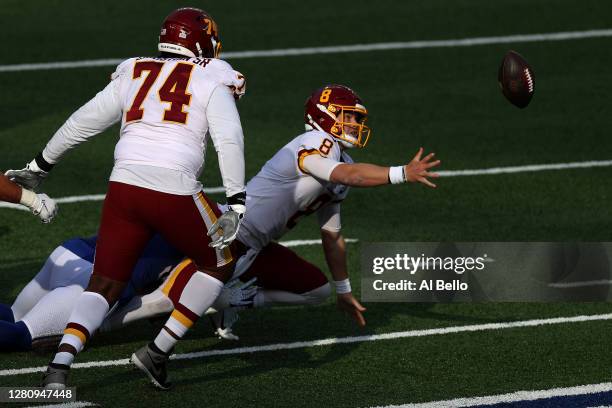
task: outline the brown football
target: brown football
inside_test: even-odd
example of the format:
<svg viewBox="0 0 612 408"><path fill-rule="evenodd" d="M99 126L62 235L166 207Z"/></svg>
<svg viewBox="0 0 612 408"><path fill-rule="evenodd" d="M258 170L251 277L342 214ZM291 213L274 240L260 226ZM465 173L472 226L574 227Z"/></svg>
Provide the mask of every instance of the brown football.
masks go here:
<svg viewBox="0 0 612 408"><path fill-rule="evenodd" d="M520 108L525 108L530 102L533 96L535 89L535 76L531 67L521 55L511 49L505 54L498 72L498 81L504 95L512 104Z"/></svg>

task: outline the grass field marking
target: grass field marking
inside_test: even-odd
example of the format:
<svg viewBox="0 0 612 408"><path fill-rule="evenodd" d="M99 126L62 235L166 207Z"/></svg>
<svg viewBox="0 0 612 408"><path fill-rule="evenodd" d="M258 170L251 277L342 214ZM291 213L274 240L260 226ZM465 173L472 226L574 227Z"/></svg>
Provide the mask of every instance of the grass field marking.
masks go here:
<svg viewBox="0 0 612 408"><path fill-rule="evenodd" d="M486 169L454 170L446 171L436 171L442 177L472 176L477 175L490 175L507 174L527 172L534 172L556 170L561 170L585 168L604 167L612 166L612 160L604 160L600 161L594 161L574 162L564 163L542 164L515 166L490 168Z"/></svg>
<svg viewBox="0 0 612 408"><path fill-rule="evenodd" d="M398 405L379 406L375 408L430 408L453 407L471 407L476 406L539 400L548 398L576 396L588 394L593 394L612 391L612 383L607 383L591 384L579 386L563 388L554 388L545 390L521 391L505 394L467 398L461 398L449 400L434 401L423 403L414 403Z"/></svg>
<svg viewBox="0 0 612 408"><path fill-rule="evenodd" d="M525 172L531 172L585 168L606 167L612 166L612 160L603 160L601 161L591 161L563 163L541 164L491 168L485 169L451 170L437 172L442 177L474 176L483 175L490 175L509 174ZM71 196L67 197L57 198L56 202L60 204L81 202L86 201L102 201L105 197L104 193L93 195ZM27 211L31 211L22 205L12 203L0 202L0 208L7 208ZM225 191L225 187L213 187L211 188L204 188L204 192L208 194L220 193Z"/></svg>
<svg viewBox="0 0 612 408"><path fill-rule="evenodd" d="M395 50L451 47L465 47L496 44L571 40L593 38L612 37L612 29L528 34L521 34L502 36L479 37L456 39L415 41L344 45L320 47L290 48L283 49L223 52L223 59L235 59L297 56L321 54ZM0 72L14 72L43 70L114 66L120 64L124 59L113 58L107 59L18 64L6 65L0 65Z"/></svg>
<svg viewBox="0 0 612 408"><path fill-rule="evenodd" d="M612 320L612 313L608 314L586 315L517 321L458 326L404 331L379 334L303 341L255 346L212 350L172 355L171 359L176 360L195 359L214 356L234 355L251 353L305 348L376 341L461 333L520 328L584 322ZM91 368L115 366L121 366L130 364L129 359L125 359L98 361L72 364L72 368ZM42 372L46 370L47 366L0 370L0 376L12 376Z"/></svg>
<svg viewBox="0 0 612 408"><path fill-rule="evenodd" d="M555 288L574 288L578 287L601 286L607 286L612 285L612 280L593 280L589 281L585 281L563 282L549 283L548 286Z"/></svg>
<svg viewBox="0 0 612 408"><path fill-rule="evenodd" d="M54 199L58 204L73 203L91 201L103 201L105 198L105 194L94 194L92 195L71 196ZM26 211L31 211L22 205L12 203L0 202L0 208L8 208ZM221 193L226 191L224 187L214 187L210 188L203 188L204 193L209 194Z"/></svg>
<svg viewBox="0 0 612 408"><path fill-rule="evenodd" d="M82 401L72 401L74 402L69 402L57 404L43 405L37 405L26 407L27 408L78 408L89 407L100 406L97 404L92 402Z"/></svg>
<svg viewBox="0 0 612 408"><path fill-rule="evenodd" d="M288 247L306 246L311 245L321 245L322 243L321 239L314 239L312 240L298 240L284 241L279 243L283 245L283 246ZM358 239L350 238L345 238L345 242L348 243L356 243L360 241Z"/></svg>

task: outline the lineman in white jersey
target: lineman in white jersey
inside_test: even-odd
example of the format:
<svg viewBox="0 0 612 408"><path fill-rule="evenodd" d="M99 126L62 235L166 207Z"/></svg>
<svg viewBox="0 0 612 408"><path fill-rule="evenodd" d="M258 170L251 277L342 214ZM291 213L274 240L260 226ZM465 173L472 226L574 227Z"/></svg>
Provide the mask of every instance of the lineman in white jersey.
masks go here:
<svg viewBox="0 0 612 408"><path fill-rule="evenodd" d="M198 268L163 329L153 342L131 357L160 388L166 388L166 364L170 351L204 311L212 304L233 272L235 261L235 248L231 244L238 230L240 217L245 211L243 136L234 98L244 92L244 78L225 62L217 59L221 48L216 22L200 9L184 8L173 12L163 22L159 38L160 58L131 58L119 65L108 86L72 115L56 133L41 153L23 170L8 172L15 181L27 187L36 187L68 150L121 120L120 139L115 150L115 161L104 205L97 243L93 274L86 291L82 293L71 315L58 350L45 375L44 386L64 388L70 365L89 337L96 331L124 288L144 247L155 232L159 232L171 245L194 261ZM218 154L220 168L230 210L222 216L217 207L201 191L202 187L197 179L203 167L207 133L211 136Z"/></svg>
<svg viewBox="0 0 612 408"><path fill-rule="evenodd" d="M289 249L275 242L304 216L316 212L318 217L324 252L336 289L338 307L350 314L361 326L366 324L362 313L365 309L352 294L346 262L346 246L341 231L340 207L348 192L348 186L367 187L416 181L433 188L436 186L427 179L438 175L428 171L439 164L440 160L433 160L433 153L422 158L423 148L406 166L386 167L363 163L353 163L346 151L351 147L365 147L371 131L365 124L367 112L360 98L349 88L339 85L328 85L314 92L307 100L305 110L305 121L308 131L294 139L278 151L247 185L247 211L236 240L240 256L233 277L245 282L255 279L259 288L253 302L254 307L282 304L314 304L324 301L331 292L327 279L319 268L303 259ZM186 262L172 272L169 279L158 291L173 297L182 292L181 284L195 269ZM225 310L231 316L217 319L220 325L218 334L225 338L233 338L227 326L234 321L233 312ZM131 310L127 307L122 324L148 316L145 308ZM150 299L154 302L163 297L157 294Z"/></svg>

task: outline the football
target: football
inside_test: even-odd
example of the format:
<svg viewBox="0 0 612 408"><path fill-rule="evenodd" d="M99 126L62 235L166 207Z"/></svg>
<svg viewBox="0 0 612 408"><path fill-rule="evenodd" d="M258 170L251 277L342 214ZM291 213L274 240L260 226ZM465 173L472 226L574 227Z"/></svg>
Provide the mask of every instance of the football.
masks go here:
<svg viewBox="0 0 612 408"><path fill-rule="evenodd" d="M504 95L512 104L520 108L525 108L530 102L533 96L535 89L535 76L532 68L522 56L513 50L509 50L504 56L498 74L498 78L499 84Z"/></svg>

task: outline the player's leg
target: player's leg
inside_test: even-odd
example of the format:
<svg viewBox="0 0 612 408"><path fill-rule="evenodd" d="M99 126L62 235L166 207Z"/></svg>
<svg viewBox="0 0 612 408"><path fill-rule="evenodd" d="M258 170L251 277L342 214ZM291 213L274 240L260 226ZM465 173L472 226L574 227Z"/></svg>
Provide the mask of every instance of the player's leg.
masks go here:
<svg viewBox="0 0 612 408"><path fill-rule="evenodd" d="M22 324L27 328L28 336L30 339L30 346L35 349L40 346L48 347L53 344L57 346L61 338L62 334L77 300L84 290L83 286L74 284L69 286L62 287L58 287L46 294L18 323Z"/></svg>
<svg viewBox="0 0 612 408"><path fill-rule="evenodd" d="M235 262L235 255L230 247L221 250L210 248L209 243L217 236L209 237L205 234L216 221L220 213L216 205L207 199L203 194L199 193L193 196L165 196L166 202L161 202L159 206L165 210L153 221L156 228L170 244L193 260L196 269L189 277L171 315L153 343L140 349L132 355L132 361L145 372L157 387L167 389L169 385L166 380L166 371L165 364L170 353L177 342L212 304L223 288L224 284L231 276Z"/></svg>
<svg viewBox="0 0 612 408"><path fill-rule="evenodd" d="M299 256L291 250L277 243L269 243L259 254L249 269L239 277L241 281L245 282L253 278L257 278L256 285L260 288L254 298L254 307L260 307L272 305L311 305L321 303L331 295L331 287L323 272L317 267Z"/></svg>
<svg viewBox="0 0 612 408"><path fill-rule="evenodd" d="M82 284L83 279L88 277L91 273L91 263L90 263L62 246L58 246L50 255L41 269L33 279L24 288L19 294L11 307L14 315L15 321L19 321L46 295L55 288L76 283Z"/></svg>
<svg viewBox="0 0 612 408"><path fill-rule="evenodd" d="M105 200L97 243L93 274L86 289L79 297L71 314L58 350L48 369L44 382L47 387L63 387L69 367L88 339L100 326L110 308L115 302L128 281L138 258L152 235L152 231L142 219L142 213L157 207L154 192L120 183L111 182Z"/></svg>
<svg viewBox="0 0 612 408"><path fill-rule="evenodd" d="M57 247L51 254L45 262L43 266L33 279L21 290L11 307L14 321L20 320L41 298L52 290L50 286L50 278L54 269L60 264L64 262L64 258L68 251L61 247ZM2 320L8 320L3 318Z"/></svg>

